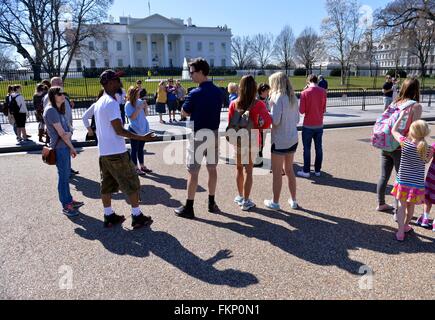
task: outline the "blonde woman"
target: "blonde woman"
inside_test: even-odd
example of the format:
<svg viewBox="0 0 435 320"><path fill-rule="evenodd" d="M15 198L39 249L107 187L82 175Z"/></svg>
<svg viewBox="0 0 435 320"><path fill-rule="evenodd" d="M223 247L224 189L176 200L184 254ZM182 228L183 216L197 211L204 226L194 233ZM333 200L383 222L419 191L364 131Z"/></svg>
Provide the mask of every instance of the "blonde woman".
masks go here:
<svg viewBox="0 0 435 320"><path fill-rule="evenodd" d="M147 119L148 109L147 101L140 99L141 88L132 86L128 89L127 102L125 106L125 111L130 123L128 130L133 133L141 136L148 134L150 131L149 123ZM152 173L152 171L147 168L144 163L144 151L145 141L135 140L137 139L131 139L131 158L136 167L136 173L140 176L144 176L148 173Z"/></svg>
<svg viewBox="0 0 435 320"><path fill-rule="evenodd" d="M292 209L297 209L298 205L296 199L296 179L293 168L294 155L298 146L298 133L297 128L300 118L298 107L298 100L291 84L285 73L280 72L272 75L269 80L271 89L270 104L272 111L273 126L272 127L272 162L273 184L273 199L263 201L266 207L273 210L280 210L279 202L282 188L282 171L283 165L288 181L288 185L291 196L289 203Z"/></svg>

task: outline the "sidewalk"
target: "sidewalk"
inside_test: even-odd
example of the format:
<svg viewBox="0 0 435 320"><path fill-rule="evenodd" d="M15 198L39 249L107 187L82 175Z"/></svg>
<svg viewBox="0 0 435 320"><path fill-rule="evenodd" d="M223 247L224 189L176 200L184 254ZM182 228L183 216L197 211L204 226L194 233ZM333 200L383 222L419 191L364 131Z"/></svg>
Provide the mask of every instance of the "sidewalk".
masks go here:
<svg viewBox="0 0 435 320"><path fill-rule="evenodd" d="M346 127L364 126L373 125L383 110L383 106L367 106L366 111L362 111L359 105L354 107L329 107L325 116L325 128L328 129ZM28 133L31 137L32 142L21 143L17 143L12 127L9 125L2 125L3 130L0 134L0 153L24 152L41 150L43 145L38 142L38 123L29 123L26 127ZM155 131L161 138L160 140L180 139L185 138L188 131L186 127L186 123L179 123L175 125L165 124L159 124L159 116L150 116L148 119L150 123L151 130ZM81 120L74 120L74 130L73 142L76 147L80 147L95 146L94 142L86 142L85 139L87 131ZM430 121L435 121L435 105L429 108L427 104L423 104L423 119ZM228 114L225 112L221 114L220 132L224 133L227 126L227 118ZM301 117L301 121L299 125L299 130L303 122L303 117ZM168 120L168 116L164 115L164 120Z"/></svg>

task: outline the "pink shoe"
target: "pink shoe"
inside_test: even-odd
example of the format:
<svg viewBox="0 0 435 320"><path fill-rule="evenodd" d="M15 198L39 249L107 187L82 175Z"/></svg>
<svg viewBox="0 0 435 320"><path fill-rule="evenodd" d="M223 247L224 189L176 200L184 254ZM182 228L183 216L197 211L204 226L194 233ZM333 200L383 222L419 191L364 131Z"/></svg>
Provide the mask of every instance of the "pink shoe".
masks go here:
<svg viewBox="0 0 435 320"><path fill-rule="evenodd" d="M398 232L397 231L396 236L397 241L402 242L405 240L405 233L402 233Z"/></svg>
<svg viewBox="0 0 435 320"><path fill-rule="evenodd" d="M416 224L422 226L420 227L426 228L431 226L430 222L431 221L423 216L425 215L423 215L417 220Z"/></svg>

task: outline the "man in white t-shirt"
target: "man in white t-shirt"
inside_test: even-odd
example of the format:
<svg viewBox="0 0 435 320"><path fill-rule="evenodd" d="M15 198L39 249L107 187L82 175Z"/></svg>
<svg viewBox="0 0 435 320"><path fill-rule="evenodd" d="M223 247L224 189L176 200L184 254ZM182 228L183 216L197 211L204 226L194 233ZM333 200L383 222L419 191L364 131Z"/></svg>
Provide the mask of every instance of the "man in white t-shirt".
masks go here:
<svg viewBox="0 0 435 320"><path fill-rule="evenodd" d="M123 127L119 105L115 96L121 85L120 74L112 70L105 70L100 77L100 83L104 87L105 93L94 105L94 114L96 126L96 132L99 143L98 145L100 158L99 159L101 178L101 188L102 200L104 208L104 227L108 228L124 222L125 216L116 215L111 208L111 198L113 193L117 193L120 190L128 196L131 205L132 221L132 227L135 229L151 225L153 221L150 217L144 216L139 207L139 202L140 182L134 165L126 148L125 142L124 138L139 140L148 142L157 140L155 135L151 133L144 136L134 134Z"/></svg>

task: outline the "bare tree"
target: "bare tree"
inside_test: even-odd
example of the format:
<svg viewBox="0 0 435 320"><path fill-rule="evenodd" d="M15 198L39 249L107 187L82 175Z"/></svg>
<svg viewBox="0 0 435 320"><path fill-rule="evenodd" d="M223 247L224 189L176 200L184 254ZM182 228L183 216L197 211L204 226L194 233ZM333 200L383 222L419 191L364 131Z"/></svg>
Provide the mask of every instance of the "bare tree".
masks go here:
<svg viewBox="0 0 435 320"><path fill-rule="evenodd" d="M296 40L295 45L295 56L298 62L304 65L308 73L312 73L312 68L315 61L321 56L322 50L322 43L321 39L313 28L305 28L300 35Z"/></svg>
<svg viewBox="0 0 435 320"><path fill-rule="evenodd" d="M273 53L273 45L274 35L270 34L258 34L253 37L251 41L251 46L253 57L261 68L264 71L265 66L269 64L271 60Z"/></svg>
<svg viewBox="0 0 435 320"><path fill-rule="evenodd" d="M17 63L14 60L12 55L10 51L4 47L5 46L0 45L0 70L9 70L13 69L17 67Z"/></svg>
<svg viewBox="0 0 435 320"><path fill-rule="evenodd" d="M435 22L435 1L431 0L394 0L387 4L386 7L378 11L376 15L377 27L389 29L399 27L403 27L407 28L411 26L421 19L427 19Z"/></svg>
<svg viewBox="0 0 435 320"><path fill-rule="evenodd" d="M237 68L244 69L253 64L253 54L251 45L251 41L249 37L245 36L243 37L237 36L232 38L232 59L234 64Z"/></svg>
<svg viewBox="0 0 435 320"><path fill-rule="evenodd" d="M435 22L431 20L425 19L421 19L419 20L415 20L412 25L408 31L409 51L410 53L418 58L420 66L421 75L425 77L426 73L427 65L430 53L435 43Z"/></svg>
<svg viewBox="0 0 435 320"><path fill-rule="evenodd" d="M362 24L360 20L359 5L355 0L326 0L326 8L328 15L322 22L322 28L323 34L328 51L330 55L339 61L341 68L341 85L344 85L352 62L356 59L364 30L361 26Z"/></svg>
<svg viewBox="0 0 435 320"><path fill-rule="evenodd" d="M73 57L83 44L86 39L104 37L107 32L101 23L107 16L107 8L113 4L113 0L1 0L0 5L0 44L4 44L15 48L20 55L29 62L33 70L35 79L40 81L40 74L43 69L51 75L60 75L63 66L65 70L62 76L66 77Z"/></svg>
<svg viewBox="0 0 435 320"><path fill-rule="evenodd" d="M294 64L294 49L295 39L292 28L287 24L282 30L278 37L276 38L274 46L274 54L279 64L280 64L285 68L287 75L289 70Z"/></svg>

